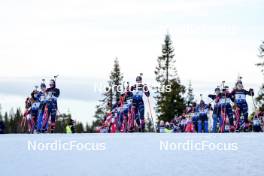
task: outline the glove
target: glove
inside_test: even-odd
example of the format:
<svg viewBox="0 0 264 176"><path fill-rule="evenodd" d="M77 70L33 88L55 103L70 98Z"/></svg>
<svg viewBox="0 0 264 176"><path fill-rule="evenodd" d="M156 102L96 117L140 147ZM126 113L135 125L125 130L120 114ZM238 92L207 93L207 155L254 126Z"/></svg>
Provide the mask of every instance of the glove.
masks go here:
<svg viewBox="0 0 264 176"><path fill-rule="evenodd" d="M249 90L250 95L254 96L254 91L251 87Z"/></svg>

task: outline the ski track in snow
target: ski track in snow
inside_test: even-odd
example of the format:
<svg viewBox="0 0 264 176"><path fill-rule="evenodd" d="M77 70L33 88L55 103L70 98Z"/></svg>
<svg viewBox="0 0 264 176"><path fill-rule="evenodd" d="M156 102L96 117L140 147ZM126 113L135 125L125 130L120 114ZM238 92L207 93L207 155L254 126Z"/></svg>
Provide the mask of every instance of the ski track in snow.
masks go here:
<svg viewBox="0 0 264 176"><path fill-rule="evenodd" d="M68 176L132 176L140 175L149 176L158 176L162 175L171 176L181 175L210 176L234 175L245 176L263 176L264 156L263 152L264 146L264 133L258 133L215 134L150 134L152 133L138 134L74 134L70 135L62 134L51 134L31 135L23 134L19 135L9 134L0 136L0 173L4 176L55 176L59 175ZM78 142L104 142L106 145L106 151L80 151L76 150L70 151L28 151L28 140L44 142L54 142L54 140L69 141L74 140ZM221 142L237 142L239 147L238 151L212 151L208 150L202 151L160 151L160 141L179 142L185 142L190 139L195 142L199 142L204 140L216 143Z"/></svg>

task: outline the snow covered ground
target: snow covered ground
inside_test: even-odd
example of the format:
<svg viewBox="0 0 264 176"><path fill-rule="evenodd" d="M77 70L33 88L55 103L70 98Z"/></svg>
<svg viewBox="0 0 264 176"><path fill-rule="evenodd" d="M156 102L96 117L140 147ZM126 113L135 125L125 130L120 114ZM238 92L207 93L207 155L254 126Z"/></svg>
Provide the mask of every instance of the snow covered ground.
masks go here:
<svg viewBox="0 0 264 176"><path fill-rule="evenodd" d="M168 176L187 175L203 176L242 175L259 176L263 175L264 161L264 133L241 133L239 134L76 134L68 135L64 134L24 135L0 135L0 175L7 176L55 176L59 175L68 176L113 176L132 176L141 175L148 176L164 175ZM204 147L204 150L200 147ZM165 150L166 146L168 150Z"/></svg>

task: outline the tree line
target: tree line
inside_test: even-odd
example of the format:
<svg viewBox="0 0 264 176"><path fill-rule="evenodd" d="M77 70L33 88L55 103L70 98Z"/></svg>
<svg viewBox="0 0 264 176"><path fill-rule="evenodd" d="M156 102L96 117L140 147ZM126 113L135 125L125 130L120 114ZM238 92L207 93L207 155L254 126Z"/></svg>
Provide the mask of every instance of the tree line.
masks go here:
<svg viewBox="0 0 264 176"><path fill-rule="evenodd" d="M28 130L25 129L28 127L22 127L21 123L23 118L23 114L20 108L15 109L17 110L11 109L9 113L7 112L3 113L2 115L1 108L1 104L0 106L0 129L3 129L3 131L0 130L0 133L24 133ZM56 128L54 132L55 133L65 133L66 131L66 127L70 122L72 119L72 117L70 113L64 113L62 114L57 115ZM77 121L75 124L75 132L78 133L90 133L94 132L95 126L96 125L94 122L91 124L87 124L89 123L84 124L81 122Z"/></svg>

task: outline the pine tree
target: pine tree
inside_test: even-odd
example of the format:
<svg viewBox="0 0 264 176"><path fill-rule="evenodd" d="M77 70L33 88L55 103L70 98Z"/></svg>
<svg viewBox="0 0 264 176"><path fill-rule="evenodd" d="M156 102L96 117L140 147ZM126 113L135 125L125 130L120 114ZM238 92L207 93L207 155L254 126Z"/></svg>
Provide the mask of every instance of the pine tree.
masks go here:
<svg viewBox="0 0 264 176"><path fill-rule="evenodd" d="M157 89L156 95L157 105L156 110L160 120L169 121L176 115L182 114L185 108L185 103L184 98L183 96L185 92L185 88L180 82L175 65L176 61L174 57L174 48L173 48L171 39L169 34L168 33L165 37L164 43L162 46L162 55L157 59L158 65L155 70L156 80L158 82L159 86Z"/></svg>
<svg viewBox="0 0 264 176"><path fill-rule="evenodd" d="M112 90L113 99L114 103L118 102L121 94L122 89L121 91L121 89L123 81L123 75L122 75L118 59L116 58L114 61L114 66L112 71L110 75L110 85L112 85L112 88L113 92Z"/></svg>
<svg viewBox="0 0 264 176"><path fill-rule="evenodd" d="M82 123L81 122L77 122L76 127L76 133L83 133L84 131L84 127Z"/></svg>
<svg viewBox="0 0 264 176"><path fill-rule="evenodd" d="M176 79L177 75L177 73L175 65L174 65L176 61L174 58L174 48L173 48L169 33L165 37L164 43L162 46L162 56L158 57L157 62L158 62L158 66L156 67L155 72L157 82L158 82L163 85L168 85L169 83L170 77Z"/></svg>
<svg viewBox="0 0 264 176"><path fill-rule="evenodd" d="M259 57L263 59L264 57L264 40L261 45L259 47ZM256 64L256 65L261 67L261 73L262 71L264 75L264 60L262 60L262 61Z"/></svg>
<svg viewBox="0 0 264 176"><path fill-rule="evenodd" d="M96 109L94 117L95 117L95 119L99 120L103 120L105 115L105 110L106 108L101 105L96 105Z"/></svg>
<svg viewBox="0 0 264 176"><path fill-rule="evenodd" d="M191 81L189 81L189 85L188 86L186 100L187 106L189 106L194 100L193 90Z"/></svg>
<svg viewBox="0 0 264 176"><path fill-rule="evenodd" d="M2 111L2 107L0 103L0 121L3 121Z"/></svg>
<svg viewBox="0 0 264 176"><path fill-rule="evenodd" d="M5 111L4 118L5 129L4 133L9 133L11 131L10 128L9 124L10 124L8 116L8 113L6 112Z"/></svg>
<svg viewBox="0 0 264 176"><path fill-rule="evenodd" d="M23 117L23 115L20 109L19 108L15 111L17 112L14 114L13 120L13 124L14 122L12 129L12 133L22 133L22 130L19 124L21 121Z"/></svg>
<svg viewBox="0 0 264 176"><path fill-rule="evenodd" d="M264 83L262 83L262 85L258 94L258 97L256 99L257 103L260 108L261 111L264 111ZM263 41L259 48L260 53L259 56L262 59L264 59L264 41ZM263 74L264 77L264 60L263 60L255 65L257 65L257 66L261 67L261 71Z"/></svg>
<svg viewBox="0 0 264 176"><path fill-rule="evenodd" d="M5 125L3 119L2 112L2 108L0 103L0 134L3 134L5 129Z"/></svg>
<svg viewBox="0 0 264 176"><path fill-rule="evenodd" d="M85 133L91 133L92 131L90 126L87 122L85 125Z"/></svg>
<svg viewBox="0 0 264 176"><path fill-rule="evenodd" d="M103 99L98 101L100 102L100 104L96 106L95 116L94 114L94 116L96 120L94 123L94 125L99 124L99 123L104 117L107 111L112 111L112 108L115 103L118 102L121 94L121 89L123 81L123 74L121 73L121 69L117 57L114 61L114 63L113 70L111 71L108 83L108 86L105 93L103 93Z"/></svg>

